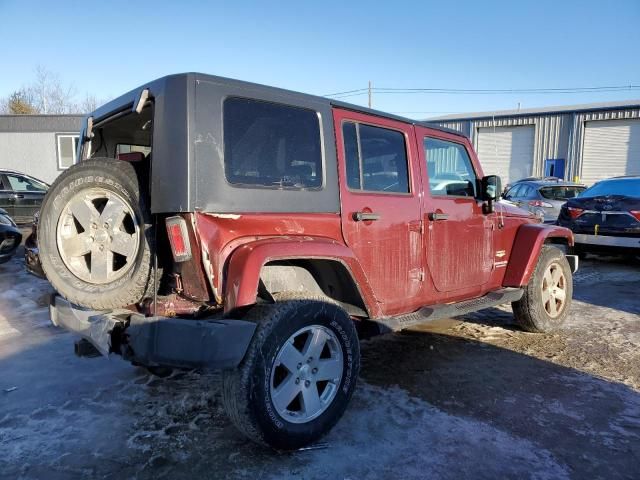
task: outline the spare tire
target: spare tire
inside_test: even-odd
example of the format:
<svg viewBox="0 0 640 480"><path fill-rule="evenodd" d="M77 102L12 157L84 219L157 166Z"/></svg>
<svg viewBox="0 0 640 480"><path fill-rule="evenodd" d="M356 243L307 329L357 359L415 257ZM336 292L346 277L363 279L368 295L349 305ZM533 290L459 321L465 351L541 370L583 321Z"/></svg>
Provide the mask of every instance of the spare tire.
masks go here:
<svg viewBox="0 0 640 480"><path fill-rule="evenodd" d="M60 175L49 190L43 202L39 221L38 240L41 263L48 280L59 293L74 304L98 310L119 308L140 302L147 296L153 294L154 279L152 264L154 253L154 228L148 202L147 183L141 180L133 164L110 158L94 158L72 166Z"/></svg>

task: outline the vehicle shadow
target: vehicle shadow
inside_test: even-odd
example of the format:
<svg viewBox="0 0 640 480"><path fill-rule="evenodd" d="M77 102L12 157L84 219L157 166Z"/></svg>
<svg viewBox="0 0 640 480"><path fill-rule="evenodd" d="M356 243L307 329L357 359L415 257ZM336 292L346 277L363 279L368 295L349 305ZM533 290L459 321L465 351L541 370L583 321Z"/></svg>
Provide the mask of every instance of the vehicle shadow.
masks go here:
<svg viewBox="0 0 640 480"><path fill-rule="evenodd" d="M364 342L362 377L367 383L384 388L396 386L454 416L463 416L491 424L515 437L529 440L533 447L546 450L558 461L567 466L574 478L625 478L638 468L640 457L640 393L623 384L609 381L553 362L486 343L441 332L407 331ZM494 323L502 325L502 319Z"/></svg>

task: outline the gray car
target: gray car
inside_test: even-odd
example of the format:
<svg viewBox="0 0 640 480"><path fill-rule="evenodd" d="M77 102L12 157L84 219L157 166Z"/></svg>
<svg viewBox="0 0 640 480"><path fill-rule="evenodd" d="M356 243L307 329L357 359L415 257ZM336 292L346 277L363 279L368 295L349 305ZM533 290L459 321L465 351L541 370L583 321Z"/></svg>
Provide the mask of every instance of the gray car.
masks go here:
<svg viewBox="0 0 640 480"><path fill-rule="evenodd" d="M503 196L504 199L522 208L530 211L540 217L546 223L555 223L559 215L562 205L569 199L575 197L586 189L586 185L559 180L542 180L520 181L510 186Z"/></svg>

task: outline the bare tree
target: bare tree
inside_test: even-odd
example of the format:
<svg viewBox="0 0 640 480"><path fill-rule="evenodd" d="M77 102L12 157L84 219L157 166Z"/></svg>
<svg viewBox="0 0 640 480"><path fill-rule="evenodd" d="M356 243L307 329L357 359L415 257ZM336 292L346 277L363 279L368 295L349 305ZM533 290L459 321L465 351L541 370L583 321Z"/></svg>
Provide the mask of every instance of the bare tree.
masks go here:
<svg viewBox="0 0 640 480"><path fill-rule="evenodd" d="M73 101L75 94L75 90L72 85L66 86L61 83L59 75L52 72L39 65L36 69L36 78L32 85L28 87L28 90L33 97L35 106L40 113L45 114L59 114L70 113L74 110L75 105Z"/></svg>
<svg viewBox="0 0 640 480"><path fill-rule="evenodd" d="M15 114L53 114L86 113L92 112L105 101L97 98L94 94L85 93L84 97L77 101L75 88L71 85L64 85L57 73L52 72L41 66L35 68L35 81L5 97L0 99L0 113Z"/></svg>
<svg viewBox="0 0 640 480"><path fill-rule="evenodd" d="M77 103L75 111L79 113L88 113L92 112L97 109L97 107L106 102L98 99L95 95L91 95L86 93L84 97L81 101Z"/></svg>

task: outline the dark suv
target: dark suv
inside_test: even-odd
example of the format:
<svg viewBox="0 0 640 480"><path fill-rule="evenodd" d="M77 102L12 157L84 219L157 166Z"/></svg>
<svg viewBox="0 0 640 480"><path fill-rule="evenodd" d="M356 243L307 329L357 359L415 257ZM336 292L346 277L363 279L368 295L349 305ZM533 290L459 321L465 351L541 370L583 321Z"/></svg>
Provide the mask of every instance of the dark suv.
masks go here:
<svg viewBox="0 0 640 480"><path fill-rule="evenodd" d="M499 178L485 175L468 138L456 132L329 99L207 75L190 73L161 78L123 95L89 115L80 136L80 162L63 173L52 186L43 203L38 230L41 263L47 277L60 294L52 302L52 321L85 337L77 346L78 353L114 353L145 367L223 368L223 401L234 424L251 439L281 449L297 448L317 439L338 421L354 391L360 365L359 336L396 330L509 302L521 327L533 332L559 329L568 315L572 294L572 274L577 260L556 247L574 245L570 229L543 225L533 215L515 207L495 203L501 190Z"/></svg>
<svg viewBox="0 0 640 480"><path fill-rule="evenodd" d="M18 224L30 224L33 220L34 214L39 210L44 197L49 187L46 183L25 174L9 170L0 170L0 208L4 209L15 221Z"/></svg>

